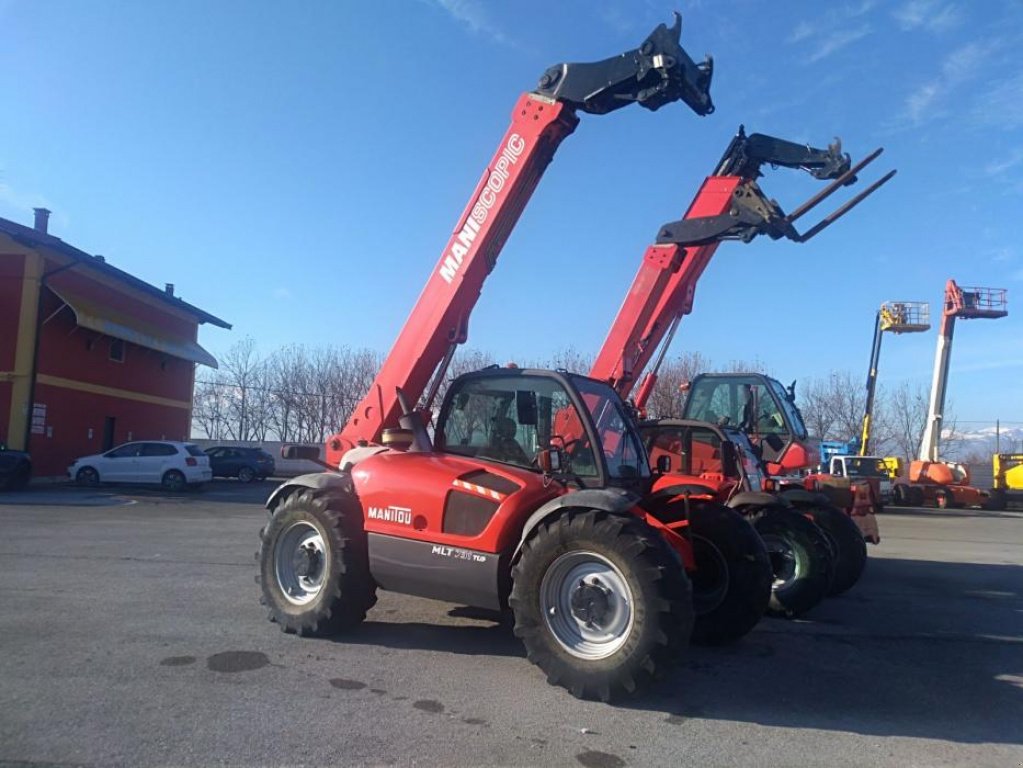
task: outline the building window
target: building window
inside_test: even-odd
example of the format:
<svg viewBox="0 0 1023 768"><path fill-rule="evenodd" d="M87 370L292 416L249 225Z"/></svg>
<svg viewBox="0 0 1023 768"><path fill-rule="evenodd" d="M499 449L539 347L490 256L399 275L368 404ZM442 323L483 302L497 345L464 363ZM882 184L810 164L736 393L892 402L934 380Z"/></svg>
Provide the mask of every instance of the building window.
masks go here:
<svg viewBox="0 0 1023 768"><path fill-rule="evenodd" d="M112 339L110 346L110 351L109 356L111 360L118 362L124 362L125 354L125 344L123 340L117 339Z"/></svg>

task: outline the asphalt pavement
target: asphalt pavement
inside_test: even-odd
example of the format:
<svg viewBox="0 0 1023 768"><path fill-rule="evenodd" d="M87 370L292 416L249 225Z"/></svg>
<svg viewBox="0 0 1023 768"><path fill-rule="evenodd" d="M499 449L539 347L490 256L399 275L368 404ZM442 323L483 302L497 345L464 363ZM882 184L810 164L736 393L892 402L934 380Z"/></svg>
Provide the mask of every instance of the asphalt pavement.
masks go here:
<svg viewBox="0 0 1023 768"><path fill-rule="evenodd" d="M802 621L764 620L745 640L725 649L692 648L678 670L653 691L621 706L579 701L547 684L497 617L452 605L385 593L360 629L342 640L303 639L282 634L259 607L253 555L265 513L259 504L274 486L217 481L202 492L173 495L141 489L32 489L22 497L0 496L0 764L161 766L166 765L559 765L593 768L674 765L961 765L1017 768L1023 764L1023 514L896 509L881 519L883 542L871 549L866 574L849 594L826 601Z"/></svg>

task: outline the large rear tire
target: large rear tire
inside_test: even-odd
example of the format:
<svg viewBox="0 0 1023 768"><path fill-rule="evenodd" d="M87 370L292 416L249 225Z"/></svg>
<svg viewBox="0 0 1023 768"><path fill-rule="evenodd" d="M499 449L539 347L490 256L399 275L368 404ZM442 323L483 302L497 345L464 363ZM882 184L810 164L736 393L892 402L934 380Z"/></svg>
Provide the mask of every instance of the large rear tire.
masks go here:
<svg viewBox="0 0 1023 768"><path fill-rule="evenodd" d="M787 618L795 618L804 614L824 599L830 589L834 573L833 558L830 544L822 531L810 520L797 511L792 509L770 508L754 517L753 524L767 547L774 577L768 611L771 615Z"/></svg>
<svg viewBox="0 0 1023 768"><path fill-rule="evenodd" d="M763 541L748 521L735 511L717 504L703 504L694 507L690 513L690 532L697 568L692 575L694 609L696 617L692 640L697 645L721 645L733 642L747 634L759 621L767 609L771 594L772 577L771 563Z"/></svg>
<svg viewBox="0 0 1023 768"><path fill-rule="evenodd" d="M278 623L283 631L304 636L321 636L335 634L352 628L364 620L366 613L376 602L376 587L369 570L368 550L358 505L308 491L294 493L279 505L261 534L261 546L258 554L263 603L269 608L269 619Z"/></svg>
<svg viewBox="0 0 1023 768"><path fill-rule="evenodd" d="M524 642L528 658L545 672L549 683L565 687L577 698L597 698L604 701L639 690L678 658L692 630L693 616L690 584L682 566L665 542L639 519L591 510L574 510L540 524L527 541L512 571L513 582L509 602L515 618L514 634Z"/></svg>
<svg viewBox="0 0 1023 768"><path fill-rule="evenodd" d="M856 584L864 571L867 560L867 549L863 534L857 525L843 510L830 506L820 506L809 509L814 521L830 540L835 554L834 563L834 577L827 595L832 596L844 593Z"/></svg>

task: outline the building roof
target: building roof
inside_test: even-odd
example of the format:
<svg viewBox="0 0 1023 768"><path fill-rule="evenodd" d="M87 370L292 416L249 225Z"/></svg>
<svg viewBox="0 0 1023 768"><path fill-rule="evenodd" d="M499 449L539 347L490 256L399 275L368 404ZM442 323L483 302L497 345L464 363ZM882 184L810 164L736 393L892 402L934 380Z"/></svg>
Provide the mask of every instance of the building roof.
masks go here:
<svg viewBox="0 0 1023 768"><path fill-rule="evenodd" d="M168 305L192 315L202 324L207 323L231 330L231 324L188 303L168 292L139 279L130 274L108 264L102 257L94 256L70 245L54 236L0 217L0 233L5 234L21 244L31 248L44 247L71 258L83 266L117 280L159 300Z"/></svg>

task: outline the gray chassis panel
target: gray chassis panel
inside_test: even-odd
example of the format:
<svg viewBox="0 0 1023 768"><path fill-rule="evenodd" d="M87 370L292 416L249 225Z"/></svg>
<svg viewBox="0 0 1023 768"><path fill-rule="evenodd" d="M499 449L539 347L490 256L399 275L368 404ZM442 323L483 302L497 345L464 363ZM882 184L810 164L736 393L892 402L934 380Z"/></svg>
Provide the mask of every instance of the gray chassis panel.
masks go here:
<svg viewBox="0 0 1023 768"><path fill-rule="evenodd" d="M500 555L374 533L368 533L368 543L371 574L379 586L386 590L476 607L499 610L502 606L499 590Z"/></svg>

